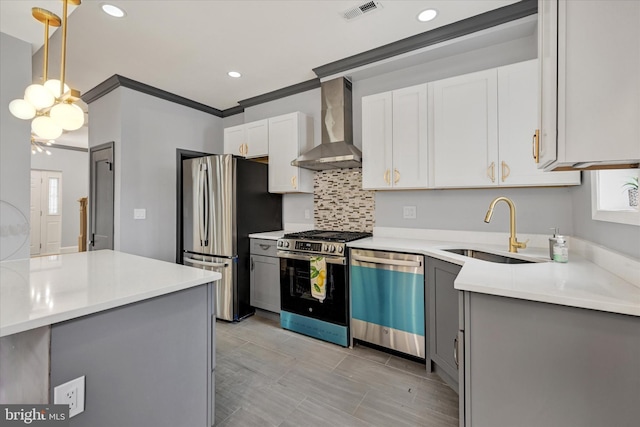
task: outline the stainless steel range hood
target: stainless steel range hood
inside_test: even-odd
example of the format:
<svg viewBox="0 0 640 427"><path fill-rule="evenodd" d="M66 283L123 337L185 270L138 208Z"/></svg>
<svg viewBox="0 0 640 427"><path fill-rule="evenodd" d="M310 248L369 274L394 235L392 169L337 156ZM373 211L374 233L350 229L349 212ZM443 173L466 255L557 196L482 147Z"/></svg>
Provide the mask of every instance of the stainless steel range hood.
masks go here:
<svg viewBox="0 0 640 427"><path fill-rule="evenodd" d="M291 162L291 165L313 170L320 170L361 167L362 155L360 150L353 145L352 120L352 105L351 82L343 78L338 78L321 83L322 113L322 139L320 144Z"/></svg>

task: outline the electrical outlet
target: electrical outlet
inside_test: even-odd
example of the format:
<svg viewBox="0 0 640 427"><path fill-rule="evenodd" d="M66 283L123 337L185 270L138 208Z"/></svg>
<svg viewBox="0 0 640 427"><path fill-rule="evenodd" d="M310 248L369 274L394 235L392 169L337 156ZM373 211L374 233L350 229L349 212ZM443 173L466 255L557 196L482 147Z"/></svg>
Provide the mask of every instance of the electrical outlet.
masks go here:
<svg viewBox="0 0 640 427"><path fill-rule="evenodd" d="M417 215L417 210L416 206L404 206L403 209L403 218L406 219L416 219Z"/></svg>
<svg viewBox="0 0 640 427"><path fill-rule="evenodd" d="M141 208L138 208L134 209L134 219L146 219L146 209Z"/></svg>
<svg viewBox="0 0 640 427"><path fill-rule="evenodd" d="M69 405L69 417L72 417L84 411L85 383L85 376L82 376L54 388L54 404L65 404Z"/></svg>

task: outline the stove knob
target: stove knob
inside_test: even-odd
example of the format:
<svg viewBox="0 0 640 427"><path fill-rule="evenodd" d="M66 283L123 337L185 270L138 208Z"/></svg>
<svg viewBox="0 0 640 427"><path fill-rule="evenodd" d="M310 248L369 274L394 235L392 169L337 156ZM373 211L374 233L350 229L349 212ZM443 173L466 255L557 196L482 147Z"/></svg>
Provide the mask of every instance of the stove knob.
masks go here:
<svg viewBox="0 0 640 427"><path fill-rule="evenodd" d="M277 243L277 247L281 247L283 246L283 242L282 241L278 241Z"/></svg>
<svg viewBox="0 0 640 427"><path fill-rule="evenodd" d="M329 245L329 252L333 253L334 251L335 253L336 247L334 245Z"/></svg>
<svg viewBox="0 0 640 427"><path fill-rule="evenodd" d="M285 241L284 244L285 248L289 248L290 245L288 241Z"/></svg>
<svg viewBox="0 0 640 427"><path fill-rule="evenodd" d="M338 253L342 254L344 250L343 246L339 246L338 249L337 247Z"/></svg>
<svg viewBox="0 0 640 427"><path fill-rule="evenodd" d="M326 244L324 244L323 247L323 251L327 252L328 250L329 252L329 246Z"/></svg>

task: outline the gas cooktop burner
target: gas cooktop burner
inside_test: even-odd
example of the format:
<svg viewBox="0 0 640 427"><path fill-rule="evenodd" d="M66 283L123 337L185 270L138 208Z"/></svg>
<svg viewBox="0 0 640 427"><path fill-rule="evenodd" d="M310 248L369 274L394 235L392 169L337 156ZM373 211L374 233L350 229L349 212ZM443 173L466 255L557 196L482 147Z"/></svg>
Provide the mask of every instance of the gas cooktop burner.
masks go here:
<svg viewBox="0 0 640 427"><path fill-rule="evenodd" d="M349 242L371 236L373 235L371 233L361 232L335 231L325 230L310 230L306 231L285 234L283 238L290 239L294 239L315 240L331 242Z"/></svg>

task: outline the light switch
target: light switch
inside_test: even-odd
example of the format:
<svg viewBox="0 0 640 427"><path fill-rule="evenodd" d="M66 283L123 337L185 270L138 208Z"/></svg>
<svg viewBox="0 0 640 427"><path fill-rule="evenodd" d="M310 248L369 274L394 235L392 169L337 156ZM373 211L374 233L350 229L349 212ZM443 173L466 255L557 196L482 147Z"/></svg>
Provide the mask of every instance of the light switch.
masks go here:
<svg viewBox="0 0 640 427"><path fill-rule="evenodd" d="M406 219L416 219L417 214L417 210L416 206L404 206L403 209L403 218Z"/></svg>
<svg viewBox="0 0 640 427"><path fill-rule="evenodd" d="M146 219L146 209L134 209L134 219Z"/></svg>

